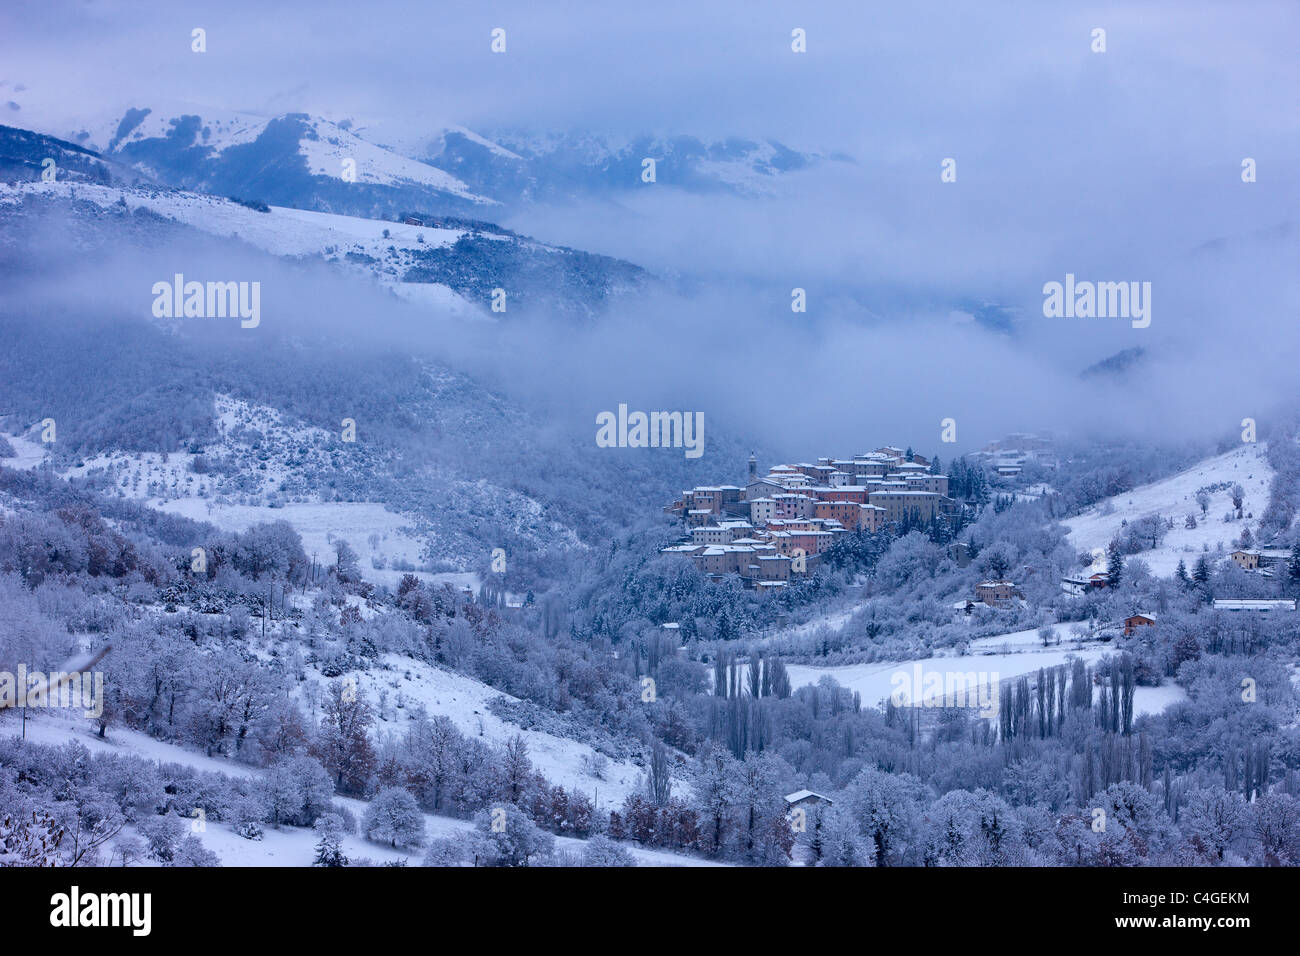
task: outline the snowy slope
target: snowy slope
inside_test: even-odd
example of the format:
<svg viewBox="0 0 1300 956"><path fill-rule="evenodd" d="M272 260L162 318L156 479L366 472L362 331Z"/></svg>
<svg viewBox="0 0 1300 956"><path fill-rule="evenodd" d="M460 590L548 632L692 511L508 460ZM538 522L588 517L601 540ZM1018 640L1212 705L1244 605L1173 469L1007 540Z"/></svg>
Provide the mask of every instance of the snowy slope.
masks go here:
<svg viewBox="0 0 1300 956"><path fill-rule="evenodd" d="M1224 513L1232 510L1230 487L1239 482L1245 491L1243 513L1261 515L1267 503L1273 472L1266 458L1264 445L1251 443L1221 455L1209 458L1178 474L1104 500L1077 517L1065 519L1069 543L1078 550L1096 553L1123 531L1123 524L1152 514L1173 519L1174 527L1168 532L1160 548L1133 555L1147 563L1154 574L1165 576L1173 574L1181 558L1190 569L1199 555L1206 552L1212 560L1232 550L1232 542L1247 524L1255 531L1253 520L1223 522ZM1204 518L1195 498L1199 489L1224 484L1228 487L1209 492L1210 504ZM1192 530L1185 527L1185 518L1193 514L1198 526Z"/></svg>
<svg viewBox="0 0 1300 956"><path fill-rule="evenodd" d="M0 185L0 205L22 202L26 196L44 196L93 202L105 209L123 200L131 211L142 209L222 238L235 238L277 256L312 256L335 262L348 262L350 256L376 260L364 269L394 287L414 262L411 253L452 245L468 233L464 230L410 226L399 223L275 206L265 213L228 199L177 190L149 190L60 182L29 182ZM438 299L459 310L477 311L471 304L445 286L439 286Z"/></svg>
<svg viewBox="0 0 1300 956"><path fill-rule="evenodd" d="M637 287L645 273L630 263L552 245L510 233L476 220L443 220L457 225L444 227L407 225L400 222L273 205L265 212L227 198L176 189L151 189L64 182L23 181L0 184L0 207L18 206L35 197L93 203L106 210L123 202L130 211L143 210L214 236L240 241L279 257L316 257L358 274L371 276L403 299L453 315L493 321L486 292L498 285L521 290L519 294L589 312L606 298ZM442 280L451 277L456 289ZM434 253L444 258L431 263Z"/></svg>
<svg viewBox="0 0 1300 956"><path fill-rule="evenodd" d="M539 730L525 730L492 714L487 703L498 697L514 703L517 699L466 676L405 657L387 655L381 660L382 669L351 673L360 691L381 716L379 731L403 733L422 705L428 716L446 715L465 736L478 737L501 748L518 733L527 741L529 759L549 782L580 791L599 803L598 809L606 811L617 807L640 786L641 770L632 762L610 758L603 779L591 775L589 768L596 751L586 744ZM316 679L323 685L329 680L317 674Z"/></svg>
<svg viewBox="0 0 1300 956"><path fill-rule="evenodd" d="M481 204L494 204L494 200L474 193L464 182L443 170L364 139L353 130L316 115L291 114L269 117L215 109L205 106L157 103L147 110L130 110L112 119L101 120L90 128L87 142L99 151L124 158L137 154L141 147L180 136L186 120L194 121L193 147L208 150L210 159L218 161L233 148L256 144L276 121L294 120L298 123L297 150L305 161L309 175L342 177L345 159L355 163L356 183L392 186L419 185Z"/></svg>
<svg viewBox="0 0 1300 956"><path fill-rule="evenodd" d="M103 741L91 731L91 724L57 711L30 711L25 731L26 739L36 743L58 746L75 739L93 753L109 753L190 766L199 770L241 777L258 777L263 771L221 758L212 758L122 727L114 727ZM229 825L213 821L194 834L228 866L310 866L318 836L310 829L287 827L277 830L266 827L261 841L251 841L238 836ZM406 859L410 865L418 865L424 852L397 851L354 834L343 837L342 848L349 858L365 857L380 863ZM639 866L727 866L699 858L627 844ZM424 813L427 838L466 838L474 826L470 821ZM0 714L0 735L15 736L23 733L22 721L17 713ZM345 805L359 821L366 807L365 801L335 796L335 802ZM556 841L556 849L578 854L584 846L584 840L560 837ZM602 792L601 805L607 812L610 807Z"/></svg>
<svg viewBox="0 0 1300 956"><path fill-rule="evenodd" d="M66 478L83 478L95 472L107 473L120 496L236 533L262 522L288 521L301 536L306 554L328 565L334 539L344 538L360 556L359 570L366 581L394 587L408 568L423 565L429 540L414 529L418 518L392 511L379 502L324 501L302 488L286 493L281 489L294 488L295 473L327 456L332 437L319 428L284 418L277 410L219 394L214 397L218 438L195 452L108 452L86 457L57 473ZM265 467L242 469L237 477L241 492L224 494L220 475L193 470L197 459L258 461ZM0 461L6 467L29 470L45 463L48 449L28 435L7 437L17 456ZM419 577L432 581L436 575L415 571ZM243 436L255 434L255 447Z"/></svg>

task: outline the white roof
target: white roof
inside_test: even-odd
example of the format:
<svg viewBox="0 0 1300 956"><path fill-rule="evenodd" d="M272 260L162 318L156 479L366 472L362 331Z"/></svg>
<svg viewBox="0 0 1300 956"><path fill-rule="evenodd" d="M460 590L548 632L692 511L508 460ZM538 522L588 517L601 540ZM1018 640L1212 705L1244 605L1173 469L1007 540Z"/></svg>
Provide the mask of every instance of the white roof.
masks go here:
<svg viewBox="0 0 1300 956"><path fill-rule="evenodd" d="M1228 610L1296 610L1296 604L1295 600L1251 599L1214 599L1213 604L1214 608Z"/></svg>
<svg viewBox="0 0 1300 956"><path fill-rule="evenodd" d="M783 798L789 803L795 803L813 797L830 802L828 798L818 793L809 790L803 789L787 795Z"/></svg>

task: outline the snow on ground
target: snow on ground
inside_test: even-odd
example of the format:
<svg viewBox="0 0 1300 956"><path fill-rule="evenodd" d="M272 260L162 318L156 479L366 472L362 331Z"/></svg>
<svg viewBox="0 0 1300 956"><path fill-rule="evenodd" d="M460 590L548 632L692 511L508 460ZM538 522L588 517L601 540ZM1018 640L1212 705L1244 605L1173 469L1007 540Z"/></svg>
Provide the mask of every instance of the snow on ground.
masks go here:
<svg viewBox="0 0 1300 956"><path fill-rule="evenodd" d="M439 283L398 282L391 286L392 292L404 300L418 306L443 314L448 314L461 318L474 319L490 323L494 321L492 315L474 304L446 285Z"/></svg>
<svg viewBox="0 0 1300 956"><path fill-rule="evenodd" d="M225 530L241 532L258 523L282 520L289 522L301 537L305 554L327 568L334 563L333 540L345 539L360 557L358 564L362 579L395 588L406 572L427 579L434 575L396 570L391 566L395 559L413 564L419 562L423 542L410 533L411 520L379 503L343 502L291 503L279 507L217 504L210 499L183 498L165 501L148 501L150 505L164 511L201 521L207 521ZM382 569L373 568L371 559L382 555L388 565ZM379 535L377 547L372 548L369 539L372 534Z"/></svg>
<svg viewBox="0 0 1300 956"><path fill-rule="evenodd" d="M340 258L350 251L382 259L390 250L411 251L451 245L467 233L463 230L434 228L277 206L264 213L229 199L175 190L152 190L63 182L27 182L0 185L0 202L17 202L31 194L90 201L106 208L123 199L131 210L145 209L164 217L221 237L236 237L270 253L285 256L317 255Z"/></svg>
<svg viewBox="0 0 1300 956"><path fill-rule="evenodd" d="M317 836L312 830L290 827L278 830L265 827L261 841L251 841L243 838L223 823L208 823L204 832L196 834L207 848L216 852L225 866L311 866ZM355 834L343 836L340 842L344 854L351 860L366 858L378 863L405 861L412 866L420 865L425 849L401 850L373 842ZM624 844L636 859L638 866L659 867L711 867L728 865L698 858ZM474 828L472 821L424 813L427 839L467 839ZM577 838L556 837L556 851L581 854L586 842ZM359 821L366 805L361 801L337 798L335 802L347 805Z"/></svg>
<svg viewBox="0 0 1300 956"><path fill-rule="evenodd" d="M995 653L1003 654L1012 652L1045 650L1039 634L1039 627L1025 630L975 639L968 642L968 654L973 655L981 655ZM1065 622L1051 625L1054 632L1054 641L1059 639L1061 646L1067 646L1074 639L1074 629L1078 626L1078 622Z"/></svg>
<svg viewBox="0 0 1300 956"><path fill-rule="evenodd" d="M788 636L798 637L813 634L825 628L833 632L837 632L842 629L857 611L861 610L862 605L853 605L845 608L816 615L808 621L787 630L783 633Z"/></svg>
<svg viewBox="0 0 1300 956"><path fill-rule="evenodd" d="M1186 690L1175 684L1167 684L1157 687L1150 687L1140 686L1136 687L1134 695L1134 716L1161 713L1173 704L1187 700Z"/></svg>
<svg viewBox="0 0 1300 956"><path fill-rule="evenodd" d="M1037 628L977 639L969 643L969 654L886 662L875 662L824 667L790 664L787 668L793 688L815 684L824 676L830 676L841 686L859 693L864 707L877 707L898 688L912 691L918 676L923 690L934 674L946 685L949 674L970 692L991 683L1036 674L1038 670L1064 664L1076 657L1091 665L1113 651L1110 646L1093 641L1086 641L1077 646L1073 640L1074 623L1059 623L1052 626L1061 642L1044 649ZM1153 688L1137 687L1134 705L1135 715L1161 712L1169 705L1186 697L1183 688L1171 684ZM956 675L973 675L977 677L963 679Z"/></svg>
<svg viewBox="0 0 1300 956"><path fill-rule="evenodd" d="M373 583L395 588L406 572L436 583L444 579L457 585L477 588L480 583L474 574L445 575L404 571L393 566L417 567L426 542L412 532L415 519L390 510L380 503L290 501L278 506L238 503L219 494L216 476L193 471L196 454L112 451L83 459L60 473L64 478L81 477L98 470L109 472L119 493L154 508L212 524L227 531L241 532L260 522L288 521L301 536L306 554L327 566L333 563L333 540L343 537L358 554L361 577ZM285 420L276 409L217 394L214 400L219 440L203 447L200 454L212 459L232 454L252 455L264 449L264 469L246 470L243 476L260 478L260 487L248 492L254 499L276 497L283 483L292 477L291 455L304 455L303 449L326 449L330 436L320 428ZM0 465L17 469L38 467L45 461L46 447L24 435L7 438L18 456L0 460Z"/></svg>
<svg viewBox="0 0 1300 956"><path fill-rule="evenodd" d="M305 157L310 175L341 178L344 160L353 160L357 182L390 185L419 184L450 193L480 204L500 205L494 200L474 194L465 183L446 171L425 163L414 160L362 139L353 133L321 118L308 119L316 138L306 137L299 141L299 152Z"/></svg>
<svg viewBox="0 0 1300 956"><path fill-rule="evenodd" d="M48 450L48 446L32 440L25 436L4 434L4 436L15 452L15 457L0 458L0 466L16 469L29 469L38 467L45 461Z"/></svg>
<svg viewBox="0 0 1300 956"><path fill-rule="evenodd" d="M549 782L586 793L605 812L618 807L639 786L641 771L634 763L608 758L603 780L590 775L590 762L597 753L587 744L538 730L525 730L490 713L487 702L501 696L512 702L518 699L466 676L397 655L386 655L381 661L392 668L351 673L359 691L386 720L379 721L379 731L403 733L421 703L429 716L447 715L462 733L502 747L518 733L527 741L529 759Z"/></svg>
<svg viewBox="0 0 1300 956"><path fill-rule="evenodd" d="M354 160L356 182L391 185L420 184L481 204L496 204L495 200L474 194L463 181L442 169L413 159L362 138L352 130L319 116L302 117L307 130L298 142L298 152L304 157L310 175L342 178L344 159ZM198 115L202 119L195 146L210 149L216 156L233 147L251 144L261 137L274 117L259 116L163 98L151 101L152 108L120 140L117 136L122 118L101 119L88 125L89 141L97 151L106 154L111 143L115 148L148 140L163 139L176 134L173 125L181 115ZM67 138L67 132L54 132L56 136Z"/></svg>
<svg viewBox="0 0 1300 956"><path fill-rule="evenodd" d="M1230 486L1239 482L1245 491L1243 513L1261 515L1267 503L1273 470L1266 460L1264 445L1251 443L1219 456L1209 458L1180 473L1099 502L1079 516L1063 521L1069 528L1068 542L1077 550L1091 552L1104 548L1123 530L1122 523L1154 514L1173 519L1174 528L1169 530L1160 548L1133 555L1147 563L1153 573L1164 577L1173 574L1180 559L1190 568L1200 554L1208 552L1212 559L1232 550L1231 542L1251 520L1224 522L1223 515L1232 509ZM1198 489L1225 482L1229 487L1211 492L1208 512L1203 516L1195 499ZM1185 529L1185 518L1194 514L1198 527Z"/></svg>
<svg viewBox="0 0 1300 956"><path fill-rule="evenodd" d="M1047 668L1066 663L1075 656L1091 664L1108 652L1105 648L1094 647L1077 650L1064 645L1061 649L1015 652L1008 654L983 654L960 657L940 657L891 662L878 662L827 667L813 667L805 665L787 665L793 687L814 684L826 675L833 677L841 686L860 693L864 707L875 707L887 699L898 685L895 680L906 680L908 688L913 685L919 664L922 689L931 679L930 674L938 674L942 681L948 674L981 674L977 684L973 679L965 685L970 689L1036 672L1041 668Z"/></svg>
<svg viewBox="0 0 1300 956"><path fill-rule="evenodd" d="M130 210L146 209L162 217L219 237L239 240L277 256L315 256L373 276L403 299L432 310L491 322L492 315L443 284L402 282L402 278L415 262L414 253L451 245L467 234L465 230L408 225L401 223L275 206L265 213L225 198L172 190L152 190L61 182L0 183L0 204L21 202L28 193L91 201L105 208L124 200ZM425 169L433 169L412 161L406 161ZM490 234L482 238L506 240Z"/></svg>
<svg viewBox="0 0 1300 956"><path fill-rule="evenodd" d="M498 156L504 158L524 162L523 157L496 143L462 126L454 125L447 128L446 132L454 132L477 144L486 148Z"/></svg>
<svg viewBox="0 0 1300 956"><path fill-rule="evenodd" d="M241 837L229 826L219 823L208 823L205 832L196 834L208 848L218 853L225 866L310 866L314 857L314 849L317 838L312 830L298 828L264 829L262 841L251 841ZM380 864L407 860L408 865L419 866L425 850L402 850L373 842L355 834L342 837L341 848L350 860L365 857ZM624 843L641 866L688 866L713 867L725 864L659 850L647 849ZM473 821L424 813L427 840L444 839L467 839L474 828ZM556 837L556 851L581 854L586 842L577 838ZM360 822L366 806L365 801L335 797L335 802L345 805Z"/></svg>
<svg viewBox="0 0 1300 956"><path fill-rule="evenodd" d="M220 757L211 757L121 726L110 726L104 739L98 738L93 722L82 717L80 709L29 708L25 734L28 741L57 747L75 738L92 753L110 753L141 758L163 763L174 763L191 766L198 770L222 773L232 777L248 777L259 773L256 769ZM0 713L0 736L21 736L23 732L21 713L15 710Z"/></svg>

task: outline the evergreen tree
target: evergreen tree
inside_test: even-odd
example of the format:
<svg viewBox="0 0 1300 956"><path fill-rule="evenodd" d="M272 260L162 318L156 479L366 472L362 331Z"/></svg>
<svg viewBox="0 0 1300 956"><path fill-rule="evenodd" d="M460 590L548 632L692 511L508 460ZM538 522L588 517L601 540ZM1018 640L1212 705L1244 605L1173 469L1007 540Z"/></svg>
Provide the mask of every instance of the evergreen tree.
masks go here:
<svg viewBox="0 0 1300 956"><path fill-rule="evenodd" d="M312 865L319 867L346 867L350 862L341 849L342 820L337 814L323 814L316 822L315 827L320 836L315 848L315 857Z"/></svg>
<svg viewBox="0 0 1300 956"><path fill-rule="evenodd" d="M1209 561L1205 555L1200 555L1195 563L1192 576L1196 583L1203 585L1208 583L1211 575L1211 571Z"/></svg>
<svg viewBox="0 0 1300 956"><path fill-rule="evenodd" d="M1107 548L1107 585L1112 588L1118 587L1122 579L1124 560L1118 541L1113 540Z"/></svg>

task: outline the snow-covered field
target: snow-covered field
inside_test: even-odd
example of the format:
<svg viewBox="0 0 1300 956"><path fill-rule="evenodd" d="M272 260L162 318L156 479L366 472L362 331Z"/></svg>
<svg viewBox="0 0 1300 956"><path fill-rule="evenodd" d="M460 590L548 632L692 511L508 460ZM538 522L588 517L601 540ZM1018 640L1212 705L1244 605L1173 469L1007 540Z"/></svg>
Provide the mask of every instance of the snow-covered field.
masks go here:
<svg viewBox="0 0 1300 956"><path fill-rule="evenodd" d="M288 521L301 536L306 556L329 568L334 562L333 541L342 538L350 544L360 557L359 566L362 579L394 588L406 572L386 567L378 570L372 566L371 556L383 554L389 564L396 559L419 563L422 542L410 534L411 520L377 503L343 502L292 503L277 507L214 504L210 499L181 498L164 501L148 501L150 505L164 511L211 523L225 530L241 532L259 522ZM372 549L368 539L371 534L379 535L378 548ZM429 574L417 573L417 577L432 578Z"/></svg>
<svg viewBox="0 0 1300 956"><path fill-rule="evenodd" d="M1090 665L1114 651L1107 645L1090 640L1077 647L1072 639L1072 622L1052 625L1061 643L1044 649L1036 628L971 641L967 655L830 666L788 665L788 672L794 688L816 684L823 676L830 676L841 686L860 694L864 708L882 704L898 688L911 688L916 684L918 672L922 691L934 679L946 685L949 675L970 693L991 683L1034 674L1041 668L1055 667L1077 658ZM1137 688L1134 700L1134 715L1161 712L1171 703L1185 698L1185 692L1174 684L1155 688ZM963 680L959 675L977 675Z"/></svg>
<svg viewBox="0 0 1300 956"><path fill-rule="evenodd" d="M265 829L262 840L250 841L241 837L225 824L209 823L203 833L196 834L207 848L216 852L225 866L310 866L314 857L314 847L318 837L313 831L299 828ZM367 840L357 835L347 835L341 839L342 850L349 859L366 858L378 863L405 861L412 866L419 866L424 850L400 850ZM625 844L641 867L711 867L728 865L703 859ZM473 829L472 821L424 814L426 835L429 840L446 838L467 839ZM556 837L556 850L580 854L586 842L575 838ZM336 798L336 802L344 804L360 819L365 805L360 801Z"/></svg>
<svg viewBox="0 0 1300 956"><path fill-rule="evenodd" d="M1243 513L1259 516L1267 504L1273 472L1265 457L1263 445L1253 443L1203 461L1181 473L1106 499L1077 517L1066 519L1069 543L1082 553L1103 550L1123 529L1123 524L1152 514L1173 519L1174 527L1168 531L1160 548L1139 553L1133 556L1147 563L1153 573L1164 577L1173 574L1181 558L1190 569L1200 554L1207 553L1212 559L1226 555L1246 524L1254 527L1255 522L1249 519L1225 523L1222 516L1232 509L1230 486L1240 482L1245 492ZM1209 511L1203 516L1195 497L1199 489L1226 482L1229 487L1210 493ZM1198 524L1194 529L1185 528L1185 518L1191 513Z"/></svg>
<svg viewBox="0 0 1300 956"><path fill-rule="evenodd" d="M358 553L361 577L371 583L395 587L406 572L425 580L478 589L478 575L407 572L393 568L394 561L411 568L421 565L426 542L413 531L416 520L373 502L292 501L279 505L240 503L218 494L215 475L195 473L193 466L198 455L182 452L113 452L92 456L59 473L64 477L84 477L95 471L109 472L119 493L157 509L212 524L227 531L241 532L256 524L281 520L289 522L301 536L305 553L327 567L333 563L333 542L342 537ZM259 487L247 493L258 500L276 497L282 484L294 476L289 457L327 447L330 436L320 428L284 419L277 410L219 394L214 399L219 440L201 448L202 457L264 457L263 467L244 474L261 479ZM4 466L18 469L39 467L47 457L47 446L33 440L31 434L7 437L17 456L0 460ZM373 567L379 558L384 568Z"/></svg>
<svg viewBox="0 0 1300 956"><path fill-rule="evenodd" d="M39 467L46 459L49 447L25 436L4 434L4 436L15 452L15 457L0 458L0 466L16 469L29 469Z"/></svg>

